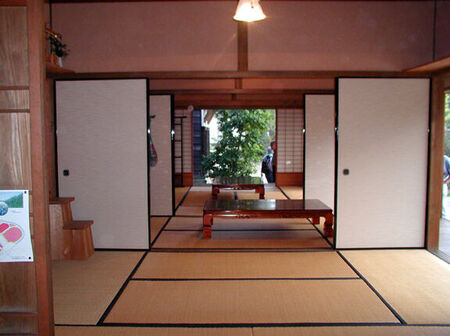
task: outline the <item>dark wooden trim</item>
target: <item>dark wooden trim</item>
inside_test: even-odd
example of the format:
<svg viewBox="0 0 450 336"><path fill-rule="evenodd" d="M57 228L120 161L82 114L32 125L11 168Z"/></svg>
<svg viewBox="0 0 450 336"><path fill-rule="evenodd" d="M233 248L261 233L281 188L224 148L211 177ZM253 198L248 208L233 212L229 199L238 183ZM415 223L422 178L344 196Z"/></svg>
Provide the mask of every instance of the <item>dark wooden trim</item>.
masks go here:
<svg viewBox="0 0 450 336"><path fill-rule="evenodd" d="M222 109L220 108L229 109L254 108L299 108L303 107L303 102L300 95L298 101L297 99L259 100L214 100L203 100L197 99L187 100L179 100L175 99L176 108L185 108L190 105L205 109Z"/></svg>
<svg viewBox="0 0 450 336"><path fill-rule="evenodd" d="M185 187L189 186L193 186L193 173L183 173L183 183Z"/></svg>
<svg viewBox="0 0 450 336"><path fill-rule="evenodd" d="M28 33L29 85L30 89L30 128L32 175L34 230L34 252L36 279L37 306L39 314L38 321L38 330L40 335L54 335L53 291L52 284L49 218L47 175L45 152L45 125L44 102L45 75L44 58L44 0L29 0L27 7Z"/></svg>
<svg viewBox="0 0 450 336"><path fill-rule="evenodd" d="M450 69L450 56L446 56L441 58L412 68L406 69L403 71L412 72L424 72L422 71L435 72Z"/></svg>
<svg viewBox="0 0 450 336"><path fill-rule="evenodd" d="M428 250L437 251L439 247L439 237L440 219L442 211L443 160L444 146L444 101L443 96L445 92L445 76L436 76L432 78L432 94L430 98L431 102L430 125L429 159L428 178L428 203L427 216L426 247Z"/></svg>
<svg viewBox="0 0 450 336"><path fill-rule="evenodd" d="M0 6L26 6L27 4L27 0L0 0Z"/></svg>
<svg viewBox="0 0 450 336"><path fill-rule="evenodd" d="M152 94L180 94L184 95L189 94L197 95L222 94L233 94L240 95L238 94L253 95L263 95L290 94L294 95L311 94L334 94L334 89L243 89L235 88L233 89L178 89L170 90L172 89L160 90L150 90L149 93Z"/></svg>
<svg viewBox="0 0 450 336"><path fill-rule="evenodd" d="M118 78L141 77L147 77L150 79L224 79L247 78L290 78L313 79L333 79L337 77L351 77L410 78L425 78L431 76L431 72L420 72L420 73L396 71L391 72L377 71L152 71L148 72L102 72L80 73L52 73L48 74L48 78L67 79L81 79L92 78L103 79Z"/></svg>
<svg viewBox="0 0 450 336"><path fill-rule="evenodd" d="M293 173L289 173L277 172L276 175L276 185L279 186L302 186L303 184L303 173L301 172Z"/></svg>

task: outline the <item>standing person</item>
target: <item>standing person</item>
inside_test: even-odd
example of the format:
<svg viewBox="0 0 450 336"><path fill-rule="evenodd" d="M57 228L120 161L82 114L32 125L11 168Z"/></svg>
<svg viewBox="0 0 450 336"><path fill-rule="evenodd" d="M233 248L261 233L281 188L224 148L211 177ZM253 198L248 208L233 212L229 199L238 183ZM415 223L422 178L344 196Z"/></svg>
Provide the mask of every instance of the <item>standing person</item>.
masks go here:
<svg viewBox="0 0 450 336"><path fill-rule="evenodd" d="M276 151L276 143L277 142L273 141L270 144L270 148L269 153L265 155L262 161L261 171L261 175L263 174L265 175L268 182L268 183L272 183L275 182L276 166L276 157L275 159Z"/></svg>
<svg viewBox="0 0 450 336"><path fill-rule="evenodd" d="M450 180L450 158L444 154L443 180L443 185L442 206L442 218L448 220L450 220L450 211L448 208L447 204L448 186L447 184Z"/></svg>

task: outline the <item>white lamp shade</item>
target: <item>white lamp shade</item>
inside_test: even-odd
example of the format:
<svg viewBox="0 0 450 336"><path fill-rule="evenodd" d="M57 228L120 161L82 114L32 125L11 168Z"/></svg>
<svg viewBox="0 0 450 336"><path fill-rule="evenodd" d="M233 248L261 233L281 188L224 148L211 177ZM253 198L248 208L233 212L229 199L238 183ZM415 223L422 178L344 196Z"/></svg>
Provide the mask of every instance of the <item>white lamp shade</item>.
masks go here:
<svg viewBox="0 0 450 336"><path fill-rule="evenodd" d="M250 22L262 20L266 18L266 16L263 12L261 5L259 4L259 0L239 0L235 15L232 19L239 21L243 21Z"/></svg>

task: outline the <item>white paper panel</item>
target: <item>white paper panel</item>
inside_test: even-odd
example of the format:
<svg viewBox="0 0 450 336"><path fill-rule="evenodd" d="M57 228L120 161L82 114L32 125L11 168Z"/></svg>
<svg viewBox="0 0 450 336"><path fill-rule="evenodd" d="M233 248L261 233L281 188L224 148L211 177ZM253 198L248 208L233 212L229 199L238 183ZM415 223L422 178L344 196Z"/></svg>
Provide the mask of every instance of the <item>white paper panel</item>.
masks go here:
<svg viewBox="0 0 450 336"><path fill-rule="evenodd" d="M303 110L295 109L278 109L277 112L277 172L282 173L298 173L303 171L303 132L304 117Z"/></svg>
<svg viewBox="0 0 450 336"><path fill-rule="evenodd" d="M57 112L59 193L61 197L75 197L72 207L73 217L78 220L89 219L94 220L93 231L95 248L149 248L148 213L147 142L147 92L145 80L90 80L86 81L56 81ZM62 176L65 169L70 170L70 176Z"/></svg>
<svg viewBox="0 0 450 336"><path fill-rule="evenodd" d="M170 95L159 96L153 94L150 98L150 115L156 116L151 121L151 130L152 138L158 157L158 161L156 166L152 167L150 172L151 182L151 214L169 216L173 215L172 200L172 163L171 130L171 99Z"/></svg>
<svg viewBox="0 0 450 336"><path fill-rule="evenodd" d="M305 170L304 175L305 179L304 192L305 198L312 199L319 199L334 210L334 204L335 150L335 95L305 95L305 127L306 131L305 138Z"/></svg>
<svg viewBox="0 0 450 336"><path fill-rule="evenodd" d="M427 180L428 120L429 106L429 79L339 79L338 94L339 109L338 114L339 135L338 144L337 242L337 248L406 247L424 247ZM349 175L343 175L343 169L349 169Z"/></svg>

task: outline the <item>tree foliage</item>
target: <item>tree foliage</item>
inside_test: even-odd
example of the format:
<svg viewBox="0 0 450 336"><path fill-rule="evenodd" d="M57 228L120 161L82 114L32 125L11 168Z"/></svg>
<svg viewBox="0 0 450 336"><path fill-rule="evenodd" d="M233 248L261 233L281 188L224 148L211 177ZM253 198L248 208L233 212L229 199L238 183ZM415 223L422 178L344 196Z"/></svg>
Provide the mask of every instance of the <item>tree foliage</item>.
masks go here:
<svg viewBox="0 0 450 336"><path fill-rule="evenodd" d="M267 110L258 109L256 110L220 110L216 111L216 115L218 123L219 137L218 141L212 149L209 157L204 157L202 164L206 176L210 177L223 176L248 176L256 172L256 164L261 160L265 153L269 139L271 129L274 129L274 110Z"/></svg>
<svg viewBox="0 0 450 336"><path fill-rule="evenodd" d="M444 151L446 155L450 157L450 92L446 92L445 97L445 106L444 104L445 110L445 147Z"/></svg>

